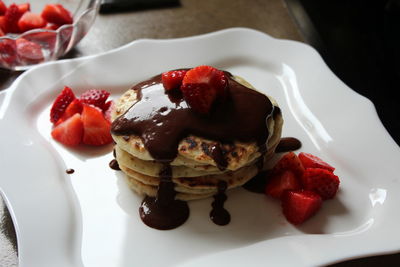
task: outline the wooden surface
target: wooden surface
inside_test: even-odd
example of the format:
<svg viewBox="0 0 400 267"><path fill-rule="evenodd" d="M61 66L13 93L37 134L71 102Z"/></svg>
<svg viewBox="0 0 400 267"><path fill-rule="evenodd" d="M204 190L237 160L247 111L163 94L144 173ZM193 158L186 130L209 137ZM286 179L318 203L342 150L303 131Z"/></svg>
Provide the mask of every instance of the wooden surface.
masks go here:
<svg viewBox="0 0 400 267"><path fill-rule="evenodd" d="M152 38L159 39L183 37L201 34L231 27L246 27L256 29L275 37L300 41L305 41L291 17L285 4L284 0L201 0L182 0L180 6L127 12L98 16L91 30L78 46L65 57L71 58L101 53L128 43L134 40L142 38ZM13 225L7 210L0 201L1 228L0 239L0 266L5 267L17 266L18 258L17 259L15 236ZM379 264L390 266L399 260L398 255L367 258L338 264L336 266L375 266ZM20 73L0 70L0 90L7 88Z"/></svg>

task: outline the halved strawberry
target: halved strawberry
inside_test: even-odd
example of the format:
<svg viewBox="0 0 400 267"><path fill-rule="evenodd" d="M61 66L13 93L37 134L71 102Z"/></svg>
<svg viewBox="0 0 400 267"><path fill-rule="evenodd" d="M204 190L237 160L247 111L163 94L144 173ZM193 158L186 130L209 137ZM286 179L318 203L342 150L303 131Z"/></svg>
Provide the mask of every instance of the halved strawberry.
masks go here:
<svg viewBox="0 0 400 267"><path fill-rule="evenodd" d="M273 173L278 173L283 171L290 170L298 177L299 180L302 175L303 175L304 169L303 165L302 164L297 155L293 152L289 152L284 155L283 156L276 164L273 168Z"/></svg>
<svg viewBox="0 0 400 267"><path fill-rule="evenodd" d="M266 194L275 198L276 198L280 199L284 191L291 190L296 190L301 189L301 185L299 180L296 176L293 171L287 170L274 174L272 174L272 176L267 182L266 189L265 187L265 192Z"/></svg>
<svg viewBox="0 0 400 267"><path fill-rule="evenodd" d="M103 112L104 116L107 120L111 122L111 114L115 104L114 101L110 100L111 101L107 101L104 106L104 110Z"/></svg>
<svg viewBox="0 0 400 267"><path fill-rule="evenodd" d="M16 48L16 44L14 40L10 39L1 39L0 42L0 62L5 65L10 65L14 64L17 58Z"/></svg>
<svg viewBox="0 0 400 267"><path fill-rule="evenodd" d="M68 106L65 111L61 117L56 123L57 126L59 124L71 117L75 114L77 113L81 114L83 109L83 105L79 99L74 99Z"/></svg>
<svg viewBox="0 0 400 267"><path fill-rule="evenodd" d="M38 62L44 59L44 57L41 46L38 44L34 42L29 41L23 38L20 38L16 40L17 52L20 59L25 61L32 62Z"/></svg>
<svg viewBox="0 0 400 267"><path fill-rule="evenodd" d="M6 32L6 27L5 16L3 15L1 16L0 17L0 28L5 34Z"/></svg>
<svg viewBox="0 0 400 267"><path fill-rule="evenodd" d="M92 89L85 91L80 97L81 102L85 104L89 104L98 107L104 111L106 107L105 106L106 101L108 98L110 94L110 93L104 90Z"/></svg>
<svg viewBox="0 0 400 267"><path fill-rule="evenodd" d="M67 24L72 24L73 20L71 13L60 4L46 4L41 14L42 17L48 22L60 25Z"/></svg>
<svg viewBox="0 0 400 267"><path fill-rule="evenodd" d="M29 12L25 12L19 20L18 22L18 26L19 28L22 32L27 31L32 29L41 28L45 26L46 26L47 22L39 15L28 11Z"/></svg>
<svg viewBox="0 0 400 267"><path fill-rule="evenodd" d="M111 127L111 123L104 117L102 111L98 108L90 105L84 104L82 114L82 118L84 130L83 138L82 140L84 144L97 146L102 145L108 144L112 142L112 138L110 132Z"/></svg>
<svg viewBox="0 0 400 267"><path fill-rule="evenodd" d="M227 96L228 81L226 77L224 72L210 66L203 65L194 68L188 71L184 77L183 82L182 80L182 85L193 84L205 84L212 88L212 89L216 91L218 98L223 99Z"/></svg>
<svg viewBox="0 0 400 267"><path fill-rule="evenodd" d="M76 98L73 92L69 87L65 86L64 88L54 101L50 111L50 120L52 123L56 123L63 114L70 103Z"/></svg>
<svg viewBox="0 0 400 267"><path fill-rule="evenodd" d="M311 191L303 190L295 190L293 191L285 191L282 196L282 210L284 215L289 222L295 225L301 224L302 223L311 217L321 208L322 204L322 200L320 196L316 193Z"/></svg>
<svg viewBox="0 0 400 267"><path fill-rule="evenodd" d="M83 134L83 125L80 114L77 113L71 117L54 128L51 133L52 137L63 144L70 146L75 146L79 144L81 142Z"/></svg>
<svg viewBox="0 0 400 267"><path fill-rule="evenodd" d="M181 89L185 100L192 109L197 112L202 114L206 114L210 112L213 105L217 97L217 92L211 87L206 84L202 83L198 84L192 84L189 83L181 85Z"/></svg>
<svg viewBox="0 0 400 267"><path fill-rule="evenodd" d="M314 191L320 195L324 200L333 198L337 193L340 182L339 178L330 171L326 169L320 168L306 168L302 177L302 182L305 189Z"/></svg>
<svg viewBox="0 0 400 267"><path fill-rule="evenodd" d="M174 71L170 71L162 73L162 82L165 89L166 90L168 91L174 89L179 89L182 83L182 81L184 77L187 72L187 70L172 70Z"/></svg>
<svg viewBox="0 0 400 267"><path fill-rule="evenodd" d="M332 172L336 169L318 157L309 153L300 152L298 156L304 167L305 168L323 168L328 170Z"/></svg>
<svg viewBox="0 0 400 267"><path fill-rule="evenodd" d="M7 9L7 7L5 3L1 0L0 1L0 15L4 15Z"/></svg>
<svg viewBox="0 0 400 267"><path fill-rule="evenodd" d="M30 3L21 3L23 4L18 4L18 6L19 12L21 16L26 12L30 11Z"/></svg>
<svg viewBox="0 0 400 267"><path fill-rule="evenodd" d="M10 5L6 11L4 16L5 20L5 33L18 33L21 31L20 30L18 26L18 21L22 14L19 9L17 5L13 3L13 4Z"/></svg>

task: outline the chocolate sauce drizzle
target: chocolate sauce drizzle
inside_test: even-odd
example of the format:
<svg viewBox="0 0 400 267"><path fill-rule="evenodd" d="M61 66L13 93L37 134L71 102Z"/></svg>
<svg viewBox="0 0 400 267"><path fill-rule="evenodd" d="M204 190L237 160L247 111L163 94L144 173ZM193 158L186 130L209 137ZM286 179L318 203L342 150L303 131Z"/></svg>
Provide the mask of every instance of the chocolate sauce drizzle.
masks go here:
<svg viewBox="0 0 400 267"><path fill-rule="evenodd" d="M109 166L111 169L119 171L120 170L121 170L118 163L116 159L114 159L110 161Z"/></svg>
<svg viewBox="0 0 400 267"><path fill-rule="evenodd" d="M218 190L217 194L212 197L214 197L214 201L212 203L212 209L210 213L210 218L215 224L220 225L226 225L230 222L231 218L229 213L224 207L224 203L227 199L225 192L227 188L227 183L224 181L219 181L218 184Z"/></svg>
<svg viewBox="0 0 400 267"><path fill-rule="evenodd" d="M122 136L125 138L131 135L137 135L141 137L145 147L153 158L158 162L164 163L164 168L160 175L160 182L156 197L145 197L139 210L143 222L149 226L158 229L172 229L185 222L190 213L186 202L175 200L175 193L170 164L178 154L178 145L181 140L191 134L197 136L226 143L237 141L248 142L256 142L263 154L266 150L266 144L269 134L266 122L268 118L279 111L265 95L244 86L234 80L230 73L226 73L228 80L229 96L225 101L218 103L208 115L199 114L195 112L187 105L179 91L166 92L161 82L161 74L136 85L131 89L136 91L138 99L129 109L112 123L111 130L113 134ZM218 184L218 193L215 198L212 214L213 221L222 225L230 222L230 214L222 207L226 197L225 192L226 186ZM224 170L228 165L223 148L218 144L210 147L209 155L216 163L219 169Z"/></svg>
<svg viewBox="0 0 400 267"><path fill-rule="evenodd" d="M152 197L146 196L139 209L140 217L145 224L151 227L161 230L167 230L175 228L183 224L189 216L189 209L187 204L185 201L177 200L175 198L176 193L174 189L174 185L172 181L172 171L169 163L165 163L160 173L160 182L156 197Z"/></svg>
<svg viewBox="0 0 400 267"><path fill-rule="evenodd" d="M284 137L286 138L281 138L281 139L278 145L275 150L276 153L287 152L296 150L300 149L302 145L300 140L297 139L293 137Z"/></svg>

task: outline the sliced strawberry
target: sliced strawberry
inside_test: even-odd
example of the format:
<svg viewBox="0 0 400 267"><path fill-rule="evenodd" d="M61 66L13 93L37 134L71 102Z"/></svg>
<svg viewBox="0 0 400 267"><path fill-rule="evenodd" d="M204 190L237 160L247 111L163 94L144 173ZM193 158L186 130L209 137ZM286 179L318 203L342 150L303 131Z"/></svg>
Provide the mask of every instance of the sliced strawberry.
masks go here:
<svg viewBox="0 0 400 267"><path fill-rule="evenodd" d="M79 99L74 99L68 106L65 111L61 117L56 123L57 126L59 124L71 117L75 114L77 113L81 114L83 109L83 105Z"/></svg>
<svg viewBox="0 0 400 267"><path fill-rule="evenodd" d="M328 170L332 172L336 169L318 157L309 153L300 152L298 156L304 167L305 168L323 168Z"/></svg>
<svg viewBox="0 0 400 267"><path fill-rule="evenodd" d="M104 111L106 107L105 106L106 101L108 98L110 94L110 93L104 90L92 89L86 91L80 96L80 100L85 104L89 104L98 107Z"/></svg>
<svg viewBox="0 0 400 267"><path fill-rule="evenodd" d="M111 116L112 110L113 110L115 105L114 101L110 100L111 101L107 101L104 106L104 112L103 110L104 116L107 120L111 122Z"/></svg>
<svg viewBox="0 0 400 267"><path fill-rule="evenodd" d="M184 77L183 82L182 80L182 85L193 84L205 84L207 85L217 92L217 97L223 99L225 98L227 94L228 82L224 72L217 69L213 67L209 66L202 65L194 68L188 71Z"/></svg>
<svg viewBox="0 0 400 267"><path fill-rule="evenodd" d="M30 3L21 3L23 4L18 4L18 9L21 16L26 12L30 11Z"/></svg>
<svg viewBox="0 0 400 267"><path fill-rule="evenodd" d="M97 146L102 145L108 144L112 142L112 138L110 132L111 127L111 123L104 117L102 111L96 107L90 105L84 104L82 114L82 118L84 130L83 138L82 140L84 144Z"/></svg>
<svg viewBox="0 0 400 267"><path fill-rule="evenodd" d="M50 121L55 124L58 120L63 114L70 103L76 98L73 92L69 87L65 86L64 88L54 101L50 111Z"/></svg>
<svg viewBox="0 0 400 267"><path fill-rule="evenodd" d="M0 62L5 65L13 65L17 58L16 48L16 44L14 40L10 39L0 39Z"/></svg>
<svg viewBox="0 0 400 267"><path fill-rule="evenodd" d="M73 20L71 13L60 4L47 4L44 8L41 14L42 17L48 22L60 25L68 24L72 24Z"/></svg>
<svg viewBox="0 0 400 267"><path fill-rule="evenodd" d="M18 33L21 31L20 30L18 26L18 21L22 14L19 9L17 5L13 3L13 4L10 5L5 13L4 18L5 16L5 32L8 33Z"/></svg>
<svg viewBox="0 0 400 267"><path fill-rule="evenodd" d="M275 198L280 198L284 191L289 190L296 190L301 189L301 187L300 182L296 176L293 171L287 170L286 171L280 172L277 174L272 174L272 176L267 182L266 189L265 187L265 192L266 194Z"/></svg>
<svg viewBox="0 0 400 267"><path fill-rule="evenodd" d="M7 7L5 3L1 0L0 1L0 15L4 15L7 9Z"/></svg>
<svg viewBox="0 0 400 267"><path fill-rule="evenodd" d="M6 25L5 16L3 15L1 16L0 17L0 28L5 34L6 32Z"/></svg>
<svg viewBox="0 0 400 267"><path fill-rule="evenodd" d="M209 113L217 97L217 92L211 87L206 84L202 83L198 84L192 84L189 83L181 85L181 89L185 100L192 109L198 113L205 114Z"/></svg>
<svg viewBox="0 0 400 267"><path fill-rule="evenodd" d="M81 119L81 115L77 113L62 123L58 125L52 130L51 134L54 139L65 145L71 146L75 146L79 144L81 142L83 134L83 124Z"/></svg>
<svg viewBox="0 0 400 267"><path fill-rule="evenodd" d="M293 191L285 191L282 196L282 210L284 215L289 222L295 225L301 224L302 223L311 217L320 209L322 204L322 200L320 196L314 192L305 190L297 190Z"/></svg>
<svg viewBox="0 0 400 267"><path fill-rule="evenodd" d="M57 30L60 26L60 25L52 23L47 23L44 28L44 29L53 30Z"/></svg>
<svg viewBox="0 0 400 267"><path fill-rule="evenodd" d="M44 59L44 55L43 55L41 46L38 44L27 40L23 38L20 38L16 40L17 52L20 59L25 61L38 63L40 61Z"/></svg>
<svg viewBox="0 0 400 267"><path fill-rule="evenodd" d="M39 15L28 11L29 12L25 12L19 20L18 22L18 26L19 28L22 32L27 31L32 29L41 28L45 26L46 26L47 22Z"/></svg>
<svg viewBox="0 0 400 267"><path fill-rule="evenodd" d="M311 190L319 194L324 200L333 198L337 193L340 182L339 178L330 171L326 169L320 168L306 168L302 177L303 187L308 190Z"/></svg>
<svg viewBox="0 0 400 267"><path fill-rule="evenodd" d="M164 72L162 75L162 82L164 87L167 91L175 89L179 89L182 83L182 81L184 77L187 72L187 70L176 70L172 71Z"/></svg>
<svg viewBox="0 0 400 267"><path fill-rule="evenodd" d="M287 170L291 170L298 178L299 180L302 175L303 175L304 169L303 165L302 164L297 155L293 152L289 152L284 155L276 164L273 168L273 173L278 173Z"/></svg>

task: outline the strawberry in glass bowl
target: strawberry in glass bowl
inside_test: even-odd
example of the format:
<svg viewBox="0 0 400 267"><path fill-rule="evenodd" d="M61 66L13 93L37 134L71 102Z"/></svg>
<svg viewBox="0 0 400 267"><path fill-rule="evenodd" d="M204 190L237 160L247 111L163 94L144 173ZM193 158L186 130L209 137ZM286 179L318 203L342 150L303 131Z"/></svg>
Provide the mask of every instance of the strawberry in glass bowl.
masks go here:
<svg viewBox="0 0 400 267"><path fill-rule="evenodd" d="M0 67L5 69L14 70L25 70L37 64L55 60L63 56L75 46L87 33L95 20L100 4L100 0L55 0L51 1L39 0L0 0Z"/></svg>

